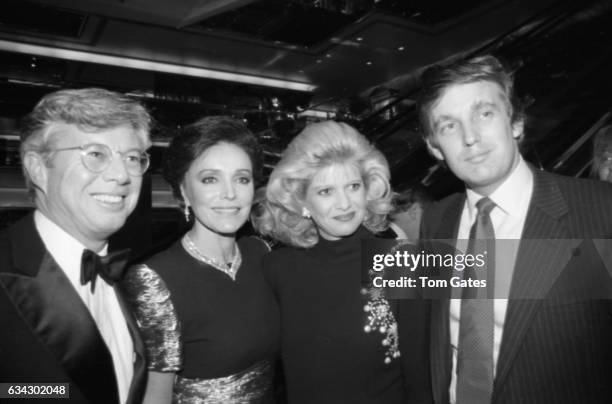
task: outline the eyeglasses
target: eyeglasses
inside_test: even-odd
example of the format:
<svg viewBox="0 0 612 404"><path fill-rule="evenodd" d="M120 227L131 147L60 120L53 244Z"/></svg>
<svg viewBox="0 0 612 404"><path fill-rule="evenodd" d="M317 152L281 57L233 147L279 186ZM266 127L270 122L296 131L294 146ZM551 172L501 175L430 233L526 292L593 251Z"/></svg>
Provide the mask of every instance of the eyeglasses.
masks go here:
<svg viewBox="0 0 612 404"><path fill-rule="evenodd" d="M110 166L114 153L119 154L124 162L127 172L133 176L142 176L148 168L150 163L150 159L148 153L137 150L131 150L126 152L112 151L107 145L94 143L80 146L52 149L48 150L52 152L71 150L80 150L82 163L86 168L95 173L100 173L106 170Z"/></svg>

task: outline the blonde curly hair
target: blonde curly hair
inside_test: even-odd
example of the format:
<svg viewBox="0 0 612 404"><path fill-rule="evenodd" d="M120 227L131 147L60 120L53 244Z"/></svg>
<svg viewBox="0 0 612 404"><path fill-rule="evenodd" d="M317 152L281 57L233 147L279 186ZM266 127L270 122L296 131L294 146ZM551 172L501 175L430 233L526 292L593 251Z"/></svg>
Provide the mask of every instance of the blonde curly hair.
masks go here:
<svg viewBox="0 0 612 404"><path fill-rule="evenodd" d="M302 212L307 190L313 177L322 169L335 164L354 164L359 167L365 185L367 198L367 212L363 225L374 233L388 228L387 216L391 209L392 190L390 184L390 171L385 156L354 128L344 123L326 121L309 125L298 135L294 138L283 153L281 159L272 172L266 188L258 191L252 213L252 224L260 233L295 247L310 248L318 243L319 237L316 225L311 219L303 217Z"/></svg>

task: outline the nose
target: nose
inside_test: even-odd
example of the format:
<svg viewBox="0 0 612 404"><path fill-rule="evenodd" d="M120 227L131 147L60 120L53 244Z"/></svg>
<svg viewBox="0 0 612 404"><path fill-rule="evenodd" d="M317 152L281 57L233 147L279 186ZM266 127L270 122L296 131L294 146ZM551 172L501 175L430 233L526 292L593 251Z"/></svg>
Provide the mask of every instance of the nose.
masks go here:
<svg viewBox="0 0 612 404"><path fill-rule="evenodd" d="M476 124L468 123L463 126L463 141L466 146L471 146L480 141L481 136L480 135L480 129Z"/></svg>
<svg viewBox="0 0 612 404"><path fill-rule="evenodd" d="M120 184L125 184L130 183L131 179L122 156L116 153L112 154L110 163L106 170L103 173L105 179L109 181L115 181Z"/></svg>
<svg viewBox="0 0 612 404"><path fill-rule="evenodd" d="M346 191L340 191L342 192L338 192L337 197L336 206L341 210L345 210L349 209L351 205L351 201L349 196Z"/></svg>
<svg viewBox="0 0 612 404"><path fill-rule="evenodd" d="M225 199L232 200L236 197L234 185L232 181L225 181L223 186L224 186L223 192L224 192L223 196Z"/></svg>

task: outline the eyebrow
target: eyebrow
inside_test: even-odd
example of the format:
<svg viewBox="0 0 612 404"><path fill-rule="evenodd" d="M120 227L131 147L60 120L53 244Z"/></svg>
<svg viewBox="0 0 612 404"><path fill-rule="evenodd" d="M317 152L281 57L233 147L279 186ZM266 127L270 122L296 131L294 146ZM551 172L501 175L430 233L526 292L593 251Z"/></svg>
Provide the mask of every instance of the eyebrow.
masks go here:
<svg viewBox="0 0 612 404"><path fill-rule="evenodd" d="M482 101L482 100L473 104L471 108L472 111L481 109L485 107L492 107L496 109L499 109L497 104L495 102L487 101Z"/></svg>
<svg viewBox="0 0 612 404"><path fill-rule="evenodd" d="M121 153L135 152L142 153L140 154L147 153L147 150L145 149L131 148L133 149L129 149Z"/></svg>
<svg viewBox="0 0 612 404"><path fill-rule="evenodd" d="M318 189L333 188L337 188L337 184L325 183L324 184L318 185L312 185L312 188L318 190ZM355 178L347 181L339 186L343 186L350 185L356 183L365 183L364 179L362 178L357 177Z"/></svg>
<svg viewBox="0 0 612 404"><path fill-rule="evenodd" d="M202 174L215 173L215 174L219 173L223 171L222 169L206 168L205 168L201 170L196 174ZM234 171L234 174L239 173L245 173L252 174L252 170L250 169L239 169Z"/></svg>
<svg viewBox="0 0 612 404"><path fill-rule="evenodd" d="M433 126L434 131L437 130L441 123L451 120L454 120L454 118L448 115L441 115L431 122L433 123L432 128Z"/></svg>
<svg viewBox="0 0 612 404"><path fill-rule="evenodd" d="M470 108L471 111L476 111L485 107L492 107L497 110L499 110L499 106L495 102L489 101L479 100L472 104ZM456 119L449 115L443 114L438 117L432 122L433 124L432 126L435 131L438 128L440 124L447 121Z"/></svg>
<svg viewBox="0 0 612 404"><path fill-rule="evenodd" d="M120 148L114 148L107 144L99 142L87 142L89 143L84 143L79 146L74 146L74 147L79 147L84 148L92 146L102 146L106 147L113 152L117 152L124 153L135 151L141 153L145 153L147 149L144 149L136 147L131 148L124 151L123 150L122 152ZM68 147L73 147L72 145Z"/></svg>

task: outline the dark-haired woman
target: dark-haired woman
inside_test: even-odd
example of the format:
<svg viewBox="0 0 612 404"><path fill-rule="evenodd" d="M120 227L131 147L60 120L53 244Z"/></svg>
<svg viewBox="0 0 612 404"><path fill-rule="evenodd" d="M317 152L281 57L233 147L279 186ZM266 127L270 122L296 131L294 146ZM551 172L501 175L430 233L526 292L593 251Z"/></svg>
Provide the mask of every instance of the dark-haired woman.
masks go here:
<svg viewBox="0 0 612 404"><path fill-rule="evenodd" d="M260 168L259 147L255 138L242 122L228 117L208 117L184 128L172 141L166 155L164 175L183 207L186 219L194 217L192 228L171 247L130 270L126 281L143 333L149 361L149 382L145 396L145 403L169 402L184 403L266 403L270 401L273 363L278 341L278 311L273 297L261 274L261 261L268 248L260 239L248 237L236 241L236 233L247 221L253 200L254 187Z"/></svg>

